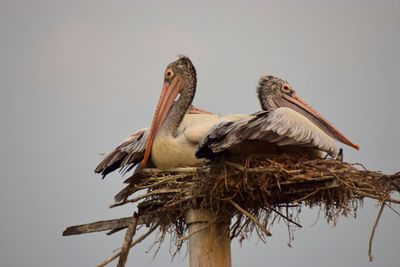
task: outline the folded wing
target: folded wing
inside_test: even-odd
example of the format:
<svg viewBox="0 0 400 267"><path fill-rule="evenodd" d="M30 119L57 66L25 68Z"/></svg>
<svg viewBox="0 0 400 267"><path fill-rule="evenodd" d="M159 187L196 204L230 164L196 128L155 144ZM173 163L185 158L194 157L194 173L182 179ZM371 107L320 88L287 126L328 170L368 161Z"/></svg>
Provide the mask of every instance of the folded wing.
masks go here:
<svg viewBox="0 0 400 267"><path fill-rule="evenodd" d="M127 138L118 146L111 152L107 154L104 158L96 168L94 173L100 173L104 177L111 172L117 169L124 168L127 172L143 159L144 154L147 140L148 133L148 129L144 128L135 132Z"/></svg>
<svg viewBox="0 0 400 267"><path fill-rule="evenodd" d="M281 147L288 146L294 146L314 148L321 151L324 151L333 156L337 155L338 151L336 147L334 139L327 134L306 117L290 108L282 107L274 110L270 112L266 111L255 113L254 116L234 122L224 122L217 125L209 132L199 145L196 154L197 157L201 157L212 158L215 154L223 152L232 148L237 145L243 145L255 141L265 147L265 151L269 151L270 146L277 146ZM260 147L261 152L264 147Z"/></svg>

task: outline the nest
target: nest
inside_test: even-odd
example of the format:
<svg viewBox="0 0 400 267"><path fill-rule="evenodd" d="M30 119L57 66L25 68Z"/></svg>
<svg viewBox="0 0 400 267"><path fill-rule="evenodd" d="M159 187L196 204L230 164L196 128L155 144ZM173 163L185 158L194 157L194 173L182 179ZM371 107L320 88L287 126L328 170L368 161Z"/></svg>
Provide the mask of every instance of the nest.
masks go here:
<svg viewBox="0 0 400 267"><path fill-rule="evenodd" d="M65 235L104 230L109 230L113 233L129 226L135 217L135 225L142 223L150 225L151 232L160 229L162 241L166 233L172 233L178 251L186 239L187 226L185 222L185 214L190 209L207 209L217 213L228 214L231 220L230 229L231 239L239 237L241 241L256 232L263 241L270 234L269 228L278 219L283 219L289 227L301 227L299 220L298 213L302 205L322 208L328 221L333 222L340 215L354 215L365 197L376 199L383 203L390 202L400 204L400 200L391 198L392 192L400 192L400 173L386 175L379 172L369 171L359 164L350 164L331 159L314 159L284 155L272 156L263 155L244 158L229 158L220 160L198 168L180 168L167 172L154 169L146 169L142 172L134 175L126 180L127 186L115 196L116 202L110 207L115 207L137 202L138 211L136 216L66 228Z"/></svg>

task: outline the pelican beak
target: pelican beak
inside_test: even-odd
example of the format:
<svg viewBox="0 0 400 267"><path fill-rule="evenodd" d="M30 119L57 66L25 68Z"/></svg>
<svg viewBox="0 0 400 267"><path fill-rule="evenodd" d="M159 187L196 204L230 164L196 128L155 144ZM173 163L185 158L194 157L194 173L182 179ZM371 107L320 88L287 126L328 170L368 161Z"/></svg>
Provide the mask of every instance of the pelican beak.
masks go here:
<svg viewBox="0 0 400 267"><path fill-rule="evenodd" d="M173 105L174 101L182 89L183 87L183 83L182 79L177 76L175 76L171 82L165 80L163 87L157 106L150 130L146 146L145 154L140 166L144 169L147 164L151 151L152 146L154 139L166 118L168 113Z"/></svg>
<svg viewBox="0 0 400 267"><path fill-rule="evenodd" d="M308 104L295 93L294 92L291 96L284 94L282 101L277 101L279 106L286 106L294 109L302 114L313 122L326 133L335 139L356 149L359 150L359 146L351 141L346 137L335 127L317 111Z"/></svg>

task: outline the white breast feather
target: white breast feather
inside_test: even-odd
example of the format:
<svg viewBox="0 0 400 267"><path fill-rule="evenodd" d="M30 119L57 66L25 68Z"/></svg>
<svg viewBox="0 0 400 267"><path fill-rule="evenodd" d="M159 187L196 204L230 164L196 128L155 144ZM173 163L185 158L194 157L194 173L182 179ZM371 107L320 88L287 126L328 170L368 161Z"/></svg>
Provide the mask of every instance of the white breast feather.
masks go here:
<svg viewBox="0 0 400 267"><path fill-rule="evenodd" d="M314 146L320 150L328 152L330 155L335 156L338 154L334 139L333 139L306 117L292 109L283 107L275 110L270 113L267 120L269 124L265 130L274 132L281 136L289 137L291 139L283 139L278 141L278 145L300 144Z"/></svg>

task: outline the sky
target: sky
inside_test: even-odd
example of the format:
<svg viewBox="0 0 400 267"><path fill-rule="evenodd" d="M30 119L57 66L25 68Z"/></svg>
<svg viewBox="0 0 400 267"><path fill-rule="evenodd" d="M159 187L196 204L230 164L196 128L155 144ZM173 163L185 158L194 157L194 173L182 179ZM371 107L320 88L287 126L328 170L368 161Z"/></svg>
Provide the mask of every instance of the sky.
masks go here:
<svg viewBox="0 0 400 267"><path fill-rule="evenodd" d="M255 112L259 110L255 89L260 75L273 74L290 82L298 94L332 122L362 149L356 151L344 146L345 161L360 162L370 169L391 173L399 171L400 132L399 119L400 112L398 79L400 72L400 1L182 1L114 1L0 0L0 142L1 147L0 160L0 266L94 266L110 256L122 244L123 232L110 237L102 233L62 238L64 228L71 225L132 215L134 206L109 210L114 195L122 188L123 178L116 173L103 180L92 172L104 153L110 151L132 132L150 124L161 89L165 67L182 53L189 56L197 69L198 85L194 105L221 114ZM296 231L292 247L288 247L287 229L282 223L272 227L273 236L264 244L254 237L241 243L232 241L233 266L388 266L399 266L400 217L386 208L377 230L373 246L375 261L369 264L367 253L369 236L379 208L374 201L366 201L363 209L358 209L357 219L341 217L335 228L322 218L314 225L319 210L302 209L301 218L303 229ZM155 235L131 251L128 260L131 266L188 266L186 249L171 262L169 242L165 242L154 260L154 250L149 250Z"/></svg>

